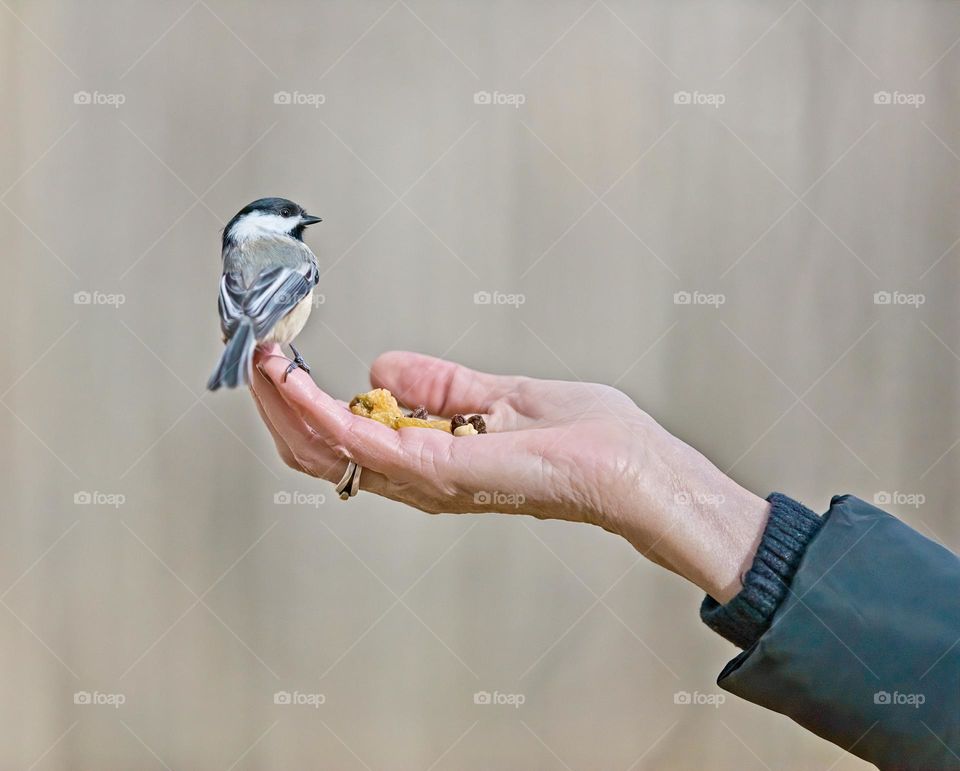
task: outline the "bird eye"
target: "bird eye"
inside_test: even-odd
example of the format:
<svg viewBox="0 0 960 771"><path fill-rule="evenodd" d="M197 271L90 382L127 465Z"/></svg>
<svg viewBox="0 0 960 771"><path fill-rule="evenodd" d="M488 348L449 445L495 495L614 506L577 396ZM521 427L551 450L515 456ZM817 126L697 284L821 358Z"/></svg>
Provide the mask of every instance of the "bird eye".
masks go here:
<svg viewBox="0 0 960 771"><path fill-rule="evenodd" d="M289 217L293 214L292 213L291 209L287 208L283 208L280 213L282 217Z"/></svg>

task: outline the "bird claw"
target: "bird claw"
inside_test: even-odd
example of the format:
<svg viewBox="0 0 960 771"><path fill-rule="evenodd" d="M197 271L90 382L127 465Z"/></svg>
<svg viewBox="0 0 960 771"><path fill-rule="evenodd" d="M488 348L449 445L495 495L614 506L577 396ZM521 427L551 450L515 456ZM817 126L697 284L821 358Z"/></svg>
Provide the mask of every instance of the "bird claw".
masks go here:
<svg viewBox="0 0 960 771"><path fill-rule="evenodd" d="M291 344L290 347L295 356L286 369L283 378L283 382L286 382L287 376L293 371L298 368L309 374L311 370L297 349Z"/></svg>

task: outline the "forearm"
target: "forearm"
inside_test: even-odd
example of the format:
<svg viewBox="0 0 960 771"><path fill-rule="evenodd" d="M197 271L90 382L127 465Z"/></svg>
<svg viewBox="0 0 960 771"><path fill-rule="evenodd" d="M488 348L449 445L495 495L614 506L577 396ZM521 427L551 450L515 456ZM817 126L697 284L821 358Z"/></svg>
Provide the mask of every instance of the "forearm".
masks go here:
<svg viewBox="0 0 960 771"><path fill-rule="evenodd" d="M625 482L613 486L617 498L607 504L606 519L614 525L610 528L632 543L644 556L689 580L720 602L727 602L741 590L741 578L750 568L769 516L770 504L726 476L701 454L653 423L638 440L633 470L622 477Z"/></svg>

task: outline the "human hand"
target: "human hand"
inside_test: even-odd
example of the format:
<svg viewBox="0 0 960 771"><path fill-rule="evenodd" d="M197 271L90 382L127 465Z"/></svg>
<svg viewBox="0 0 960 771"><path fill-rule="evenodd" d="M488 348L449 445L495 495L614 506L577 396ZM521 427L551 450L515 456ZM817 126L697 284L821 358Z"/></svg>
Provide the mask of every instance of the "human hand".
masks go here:
<svg viewBox="0 0 960 771"><path fill-rule="evenodd" d="M257 353L253 393L283 460L294 469L330 481L339 480L349 459L364 467L360 487L431 513L504 512L595 524L624 537L649 558L694 581L721 602L737 593L740 575L748 569L766 518L767 504L722 474L700 454L670 435L620 391L605 385L483 374L448 361L414 353L392 352L380 356L371 367L371 384L389 389L403 405L425 406L432 415L483 414L488 434L459 437L431 429L405 428L398 431L351 413L346 404L321 391L308 375L296 369L283 381L288 361L275 346Z"/></svg>

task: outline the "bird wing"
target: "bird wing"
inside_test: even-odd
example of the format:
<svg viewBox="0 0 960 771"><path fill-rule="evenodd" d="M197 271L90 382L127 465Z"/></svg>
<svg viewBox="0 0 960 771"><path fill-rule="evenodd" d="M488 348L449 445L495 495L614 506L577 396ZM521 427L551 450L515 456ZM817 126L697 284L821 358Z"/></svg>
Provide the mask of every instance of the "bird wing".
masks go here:
<svg viewBox="0 0 960 771"><path fill-rule="evenodd" d="M228 272L223 274L221 278L218 304L222 330L225 340L230 339L233 335L243 316L243 301L246 290L239 272Z"/></svg>
<svg viewBox="0 0 960 771"><path fill-rule="evenodd" d="M225 255L225 269L220 283L219 306L221 325L225 338L229 339L244 318L252 321L257 341L263 339L277 322L307 296L319 280L319 272L315 259L307 247L303 246L301 250L272 248L253 250L253 253L239 254L235 250Z"/></svg>
<svg viewBox="0 0 960 771"><path fill-rule="evenodd" d="M268 269L259 274L253 284L247 289L243 299L243 314L253 321L256 339L260 340L268 334L275 324L289 312L310 293L319 280L319 272L315 263L311 261L295 268L280 266Z"/></svg>

